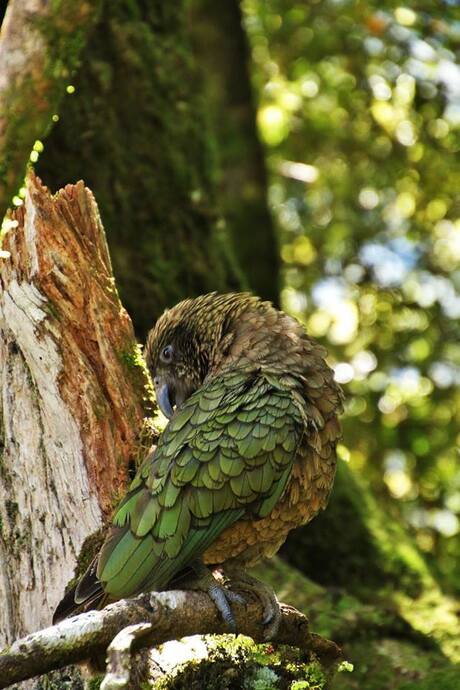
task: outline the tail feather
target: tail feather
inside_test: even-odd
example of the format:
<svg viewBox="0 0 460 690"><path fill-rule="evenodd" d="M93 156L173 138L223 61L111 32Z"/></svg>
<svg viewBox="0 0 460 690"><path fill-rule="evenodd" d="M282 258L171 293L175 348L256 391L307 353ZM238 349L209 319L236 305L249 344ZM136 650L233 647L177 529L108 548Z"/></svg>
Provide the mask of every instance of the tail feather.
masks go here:
<svg viewBox="0 0 460 690"><path fill-rule="evenodd" d="M97 565L97 558L95 558L86 571L80 581L67 592L58 605L53 615L53 625L74 614L97 608L102 605L106 597L101 584L96 575Z"/></svg>
<svg viewBox="0 0 460 690"><path fill-rule="evenodd" d="M92 599L95 595L99 595L103 594L103 589L101 584L97 577L97 569L99 554L93 560L77 584L75 590L75 603L80 605Z"/></svg>

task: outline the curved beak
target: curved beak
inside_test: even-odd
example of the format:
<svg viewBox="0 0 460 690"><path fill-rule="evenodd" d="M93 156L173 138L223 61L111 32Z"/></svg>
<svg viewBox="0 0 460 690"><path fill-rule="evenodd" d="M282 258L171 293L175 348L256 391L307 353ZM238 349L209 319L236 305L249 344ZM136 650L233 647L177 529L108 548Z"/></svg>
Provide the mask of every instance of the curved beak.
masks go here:
<svg viewBox="0 0 460 690"><path fill-rule="evenodd" d="M167 383L162 383L158 386L155 386L155 391L158 404L163 414L170 420L174 412L170 394L169 388Z"/></svg>

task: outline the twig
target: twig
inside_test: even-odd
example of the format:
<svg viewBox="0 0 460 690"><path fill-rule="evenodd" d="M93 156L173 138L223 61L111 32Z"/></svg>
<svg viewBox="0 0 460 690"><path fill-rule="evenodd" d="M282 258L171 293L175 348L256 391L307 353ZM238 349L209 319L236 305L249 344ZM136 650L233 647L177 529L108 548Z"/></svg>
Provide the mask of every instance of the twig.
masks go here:
<svg viewBox="0 0 460 690"><path fill-rule="evenodd" d="M154 646L168 641L196 634L219 633L228 632L215 607L207 595L191 591L170 591L143 595L133 600L122 600L108 606L103 611L93 611L65 620L57 625L29 635L0 652L0 688L94 656L102 654L116 635L129 626L141 624L151 624L151 630L135 641L134 648ZM273 642L295 646L316 654L328 663L340 657L340 650L335 643L310 634L306 617L294 608L282 604L282 616L280 628ZM263 641L262 609L260 603L253 602L245 606L235 606L236 619L239 632L252 637L255 641Z"/></svg>
<svg viewBox="0 0 460 690"><path fill-rule="evenodd" d="M107 669L106 674L100 686L100 690L122 690L128 686L130 680L131 662L131 649L133 642L141 637L151 630L151 624L147 623L142 623L127 627L117 634L111 643L108 648Z"/></svg>

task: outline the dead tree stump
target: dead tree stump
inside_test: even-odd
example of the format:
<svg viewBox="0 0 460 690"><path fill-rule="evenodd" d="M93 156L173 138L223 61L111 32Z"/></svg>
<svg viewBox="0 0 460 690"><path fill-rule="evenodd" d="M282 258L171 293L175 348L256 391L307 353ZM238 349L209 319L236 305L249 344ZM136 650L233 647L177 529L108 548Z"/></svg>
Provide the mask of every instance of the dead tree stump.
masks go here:
<svg viewBox="0 0 460 690"><path fill-rule="evenodd" d="M11 215L12 227L3 239L0 258L0 548L0 646L50 623L52 612L71 577L84 538L101 527L126 484L128 467L144 417L147 380L140 359L130 318L122 306L117 293L104 232L93 195L81 182L66 187L53 196L32 173L28 178L25 204Z"/></svg>

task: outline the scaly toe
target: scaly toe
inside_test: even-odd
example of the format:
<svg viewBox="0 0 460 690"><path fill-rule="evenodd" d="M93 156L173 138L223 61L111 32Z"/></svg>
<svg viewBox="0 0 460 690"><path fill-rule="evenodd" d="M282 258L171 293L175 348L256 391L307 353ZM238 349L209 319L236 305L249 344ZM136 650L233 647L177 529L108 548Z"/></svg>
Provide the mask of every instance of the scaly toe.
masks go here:
<svg viewBox="0 0 460 690"><path fill-rule="evenodd" d="M226 624L232 633L237 633L237 627L235 618L231 604L234 603L244 605L245 603L244 599L236 593L229 590L222 586L216 584L210 586L208 590L208 594L216 606Z"/></svg>
<svg viewBox="0 0 460 690"><path fill-rule="evenodd" d="M275 617L275 612L270 608L266 607L264 610L264 616L262 620L263 625L266 626L270 624Z"/></svg>
<svg viewBox="0 0 460 690"><path fill-rule="evenodd" d="M232 604L242 605L245 606L246 602L242 596L236 592L230 590L216 578L210 570L201 561L197 560L189 564L197 577L188 582L188 588L198 590L205 592L209 595L231 632L237 633L237 627L235 617L232 608Z"/></svg>

